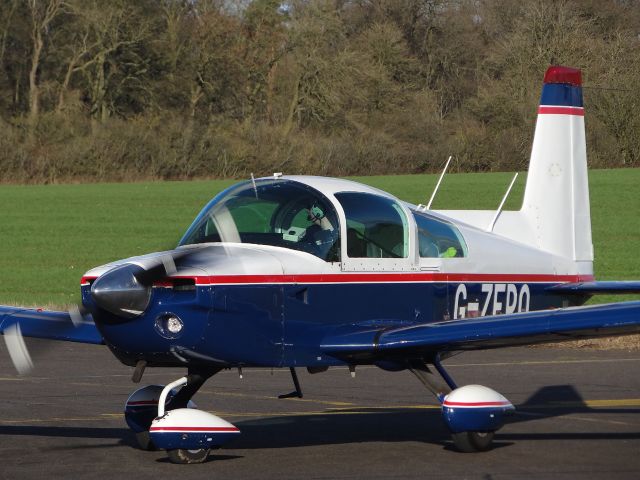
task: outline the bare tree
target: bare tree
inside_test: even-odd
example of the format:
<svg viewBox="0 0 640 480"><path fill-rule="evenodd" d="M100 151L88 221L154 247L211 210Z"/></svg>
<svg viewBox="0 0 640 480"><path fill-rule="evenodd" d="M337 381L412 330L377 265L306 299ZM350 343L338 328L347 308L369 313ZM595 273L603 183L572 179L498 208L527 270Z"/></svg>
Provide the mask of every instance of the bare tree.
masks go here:
<svg viewBox="0 0 640 480"><path fill-rule="evenodd" d="M46 40L49 35L49 30L54 19L63 12L66 4L63 0L28 0L27 4L31 22L31 39L32 43L31 66L29 73L29 124L33 127L37 121L40 110L40 91L38 79L38 73L42 55Z"/></svg>

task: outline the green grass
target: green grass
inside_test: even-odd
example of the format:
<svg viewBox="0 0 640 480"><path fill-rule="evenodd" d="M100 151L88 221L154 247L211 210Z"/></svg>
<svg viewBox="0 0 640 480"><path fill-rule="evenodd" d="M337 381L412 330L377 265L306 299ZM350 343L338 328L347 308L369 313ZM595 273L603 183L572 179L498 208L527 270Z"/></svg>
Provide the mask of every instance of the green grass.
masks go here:
<svg viewBox="0 0 640 480"><path fill-rule="evenodd" d="M117 259L173 247L204 204L219 191L234 181L191 181L124 184L53 185L41 186L0 186L0 304L39 305L66 305L77 301L79 278L89 268ZM596 274L599 279L640 279L640 169L590 171L592 218L596 259ZM509 172L489 174L447 174L433 205L434 209L492 209L497 207L512 176ZM391 192L401 198L414 203L426 203L437 180L437 175L406 175L381 177L362 177L355 179ZM525 178L521 174L507 204L508 209L518 209L521 202Z"/></svg>

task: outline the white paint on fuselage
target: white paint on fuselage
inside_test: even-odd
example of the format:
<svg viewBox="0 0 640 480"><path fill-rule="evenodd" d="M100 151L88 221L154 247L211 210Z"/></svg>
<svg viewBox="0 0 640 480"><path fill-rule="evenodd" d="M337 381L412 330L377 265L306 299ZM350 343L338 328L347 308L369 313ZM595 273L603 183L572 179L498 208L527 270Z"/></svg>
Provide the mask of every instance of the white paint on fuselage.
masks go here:
<svg viewBox="0 0 640 480"><path fill-rule="evenodd" d="M334 205L339 216L342 246L342 262L326 262L308 253L275 246L235 243L217 243L193 245L178 248L175 252L183 252L186 248L194 251L181 264L178 275L239 275L274 275L371 272L424 272L480 274L536 274L559 275L591 275L591 262L576 262L538 249L495 233L490 233L440 213L427 212L435 216L446 219L455 224L463 236L468 248L468 256L460 258L420 258L418 252L417 228L411 210L416 207L398 200L405 211L409 224L409 254L407 258L360 259L350 259L346 257L346 220L342 209L334 194L339 192L356 191L375 194L394 199L389 193L349 180L307 176L293 176L281 178L302 183L323 193ZM173 253L169 251L128 258L91 269L84 276L95 277L120 264L135 263L145 268L157 262L160 256ZM508 305L514 305L507 301L511 297L507 286L505 292L499 291L499 295L505 294ZM502 216L509 217L511 212L504 212Z"/></svg>

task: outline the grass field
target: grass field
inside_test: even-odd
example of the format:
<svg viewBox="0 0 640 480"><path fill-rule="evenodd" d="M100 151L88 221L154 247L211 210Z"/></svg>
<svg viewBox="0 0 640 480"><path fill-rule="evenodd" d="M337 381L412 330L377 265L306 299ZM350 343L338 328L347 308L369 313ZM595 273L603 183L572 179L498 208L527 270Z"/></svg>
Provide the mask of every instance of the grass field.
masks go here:
<svg viewBox="0 0 640 480"><path fill-rule="evenodd" d="M77 302L80 276L89 268L117 259L173 247L204 204L219 191L234 181L192 181L147 183L27 186L0 186L0 304L62 306ZM640 169L590 171L592 218L596 259L595 271L598 279L639 279L640 272ZM491 209L497 207L512 175L508 173L489 174L453 174L447 176L433 205L434 209ZM358 180L391 192L403 199L416 203L426 203L437 178L434 174L384 177L362 177ZM525 177L520 175L506 208L517 209L521 203Z"/></svg>

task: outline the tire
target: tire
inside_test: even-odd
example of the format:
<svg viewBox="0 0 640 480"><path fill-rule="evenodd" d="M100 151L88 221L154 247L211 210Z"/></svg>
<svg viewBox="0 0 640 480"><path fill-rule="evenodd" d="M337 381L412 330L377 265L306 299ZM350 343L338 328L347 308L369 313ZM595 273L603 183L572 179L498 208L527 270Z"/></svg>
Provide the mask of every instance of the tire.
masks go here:
<svg viewBox="0 0 640 480"><path fill-rule="evenodd" d="M467 432L452 433L452 438L457 449L463 452L468 453L486 451L490 449L492 444L495 432L491 431L487 432L465 431Z"/></svg>
<svg viewBox="0 0 640 480"><path fill-rule="evenodd" d="M167 451L168 456L171 462L175 464L190 464L203 463L208 457L210 449L189 450L185 449L173 449Z"/></svg>
<svg viewBox="0 0 640 480"><path fill-rule="evenodd" d="M148 431L141 432L135 433L136 442L141 449L147 451L153 451L158 450L151 439Z"/></svg>

